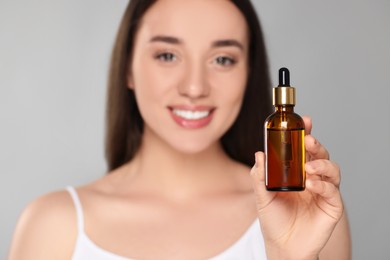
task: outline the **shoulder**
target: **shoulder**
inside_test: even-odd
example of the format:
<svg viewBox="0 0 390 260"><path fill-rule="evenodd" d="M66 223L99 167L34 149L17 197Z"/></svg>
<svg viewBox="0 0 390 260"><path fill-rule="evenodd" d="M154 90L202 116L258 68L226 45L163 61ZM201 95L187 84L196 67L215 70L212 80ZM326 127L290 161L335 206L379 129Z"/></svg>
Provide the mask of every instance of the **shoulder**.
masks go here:
<svg viewBox="0 0 390 260"><path fill-rule="evenodd" d="M21 215L16 228L10 251L10 259L70 259L77 236L77 223L74 205L68 191L57 191L42 196L34 200L25 208Z"/></svg>

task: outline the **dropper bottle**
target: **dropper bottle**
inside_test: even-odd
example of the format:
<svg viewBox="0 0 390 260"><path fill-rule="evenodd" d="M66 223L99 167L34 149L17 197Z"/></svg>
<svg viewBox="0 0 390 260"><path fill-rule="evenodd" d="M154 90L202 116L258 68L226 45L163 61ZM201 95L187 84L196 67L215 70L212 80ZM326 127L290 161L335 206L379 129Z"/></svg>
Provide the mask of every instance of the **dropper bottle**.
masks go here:
<svg viewBox="0 0 390 260"><path fill-rule="evenodd" d="M273 89L273 104L275 107L275 112L268 117L265 122L265 143L266 165L266 189L270 191L301 191L305 189L305 174L304 165L305 161L304 130L305 128L303 119L299 115L294 112L295 101L295 88L290 86L290 76L288 68L281 68L279 71L279 86Z"/></svg>

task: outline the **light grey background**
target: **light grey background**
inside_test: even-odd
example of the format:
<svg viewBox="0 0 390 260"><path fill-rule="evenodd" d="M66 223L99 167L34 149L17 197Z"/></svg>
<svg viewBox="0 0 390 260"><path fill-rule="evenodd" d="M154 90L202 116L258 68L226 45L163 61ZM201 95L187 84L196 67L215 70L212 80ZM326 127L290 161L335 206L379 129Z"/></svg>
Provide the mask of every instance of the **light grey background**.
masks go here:
<svg viewBox="0 0 390 260"><path fill-rule="evenodd" d="M28 203L39 195L71 185L79 185L102 176L106 170L103 153L105 88L106 84L109 58L116 29L127 1L87 0L0 0L0 203L1 207L0 236L0 258L5 259L17 219L22 210ZM275 85L278 67L286 66L291 69L292 83L297 89L298 103L296 109L299 113L313 116L314 134L330 150L332 159L338 162L342 169L342 190L352 229L354 259L389 259L390 210L389 167L390 127L388 102L390 98L389 84L390 66L390 0L356 0L334 1L286 0L278 1L256 0L255 4L261 17L269 54L273 82Z"/></svg>

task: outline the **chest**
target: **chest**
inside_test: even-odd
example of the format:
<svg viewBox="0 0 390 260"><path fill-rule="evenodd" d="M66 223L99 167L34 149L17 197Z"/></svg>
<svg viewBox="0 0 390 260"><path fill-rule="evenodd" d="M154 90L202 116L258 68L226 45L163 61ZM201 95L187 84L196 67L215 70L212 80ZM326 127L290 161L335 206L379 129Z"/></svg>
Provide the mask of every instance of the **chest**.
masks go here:
<svg viewBox="0 0 390 260"><path fill-rule="evenodd" d="M253 224L256 218L256 210L251 196L239 196L235 198L210 200L206 202L189 205L174 205L160 201L134 201L130 203L115 202L108 205L103 204L99 207L87 208L85 216L85 232L88 238L101 248L119 255L143 259L202 259L217 255L231 247L240 240Z"/></svg>

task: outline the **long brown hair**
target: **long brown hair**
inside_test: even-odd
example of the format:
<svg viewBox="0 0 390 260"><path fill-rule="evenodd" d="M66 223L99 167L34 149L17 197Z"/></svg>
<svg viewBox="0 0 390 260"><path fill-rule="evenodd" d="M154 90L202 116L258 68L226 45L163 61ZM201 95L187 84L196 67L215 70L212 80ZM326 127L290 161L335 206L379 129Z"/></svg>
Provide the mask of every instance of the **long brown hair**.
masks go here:
<svg viewBox="0 0 390 260"><path fill-rule="evenodd" d="M127 75L131 59L136 31L144 14L157 0L131 0L124 14L119 29L113 51L108 84L106 126L106 157L109 171L114 169L131 160L135 155L140 147L143 131L143 120L138 109L134 92L127 87ZM241 109L236 121L222 137L221 142L226 153L233 159L249 166L253 165L255 152L263 149L263 123L266 117L271 113L270 94L270 83L265 45L259 20L250 0L231 0L243 14L245 18L250 32L249 51L249 70L247 84Z"/></svg>

